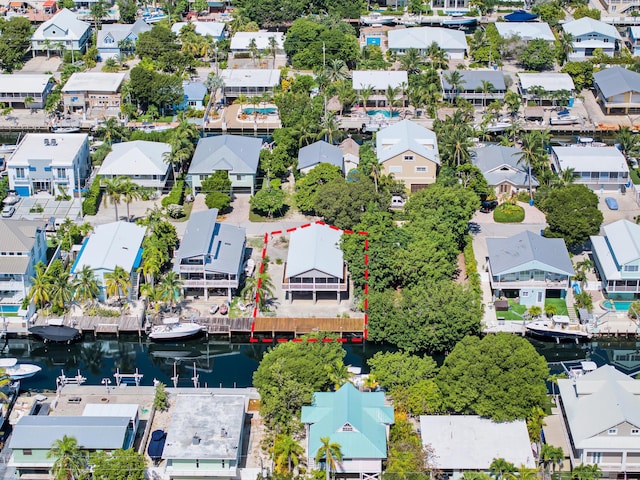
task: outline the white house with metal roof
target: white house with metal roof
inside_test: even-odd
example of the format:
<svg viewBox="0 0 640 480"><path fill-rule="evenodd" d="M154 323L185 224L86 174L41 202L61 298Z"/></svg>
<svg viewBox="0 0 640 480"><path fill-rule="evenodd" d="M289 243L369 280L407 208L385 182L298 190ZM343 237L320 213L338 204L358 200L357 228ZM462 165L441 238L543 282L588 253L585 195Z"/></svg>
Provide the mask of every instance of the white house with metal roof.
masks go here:
<svg viewBox="0 0 640 480"><path fill-rule="evenodd" d="M116 58L122 54L133 52L140 33L151 30L152 26L140 18L133 24L103 24L101 28L97 33L97 47L101 61L110 58Z"/></svg>
<svg viewBox="0 0 640 480"><path fill-rule="evenodd" d="M640 112L640 74L629 70L620 66L613 66L594 73L594 85L597 100L601 107L607 114L636 113Z"/></svg>
<svg viewBox="0 0 640 480"><path fill-rule="evenodd" d="M557 92L566 91L568 95L569 99L574 96L575 86L573 80L569 74L556 72L543 72L539 73L518 73L518 88L521 95L524 99L542 103L552 103Z"/></svg>
<svg viewBox="0 0 640 480"><path fill-rule="evenodd" d="M573 169L576 178L574 183L586 185L592 190L601 191L621 191L629 181L629 168L623 154L615 147L570 146L566 147L553 146L551 152L551 160L552 168L557 174L568 169Z"/></svg>
<svg viewBox="0 0 640 480"><path fill-rule="evenodd" d="M520 148L495 145L490 145L473 149L471 159L472 163L480 169L489 186L495 189L495 194L499 197L503 195L511 196L523 191L528 191L529 187L529 173L527 167L522 163L521 158L522 151ZM533 175L531 181L531 188L539 187L539 183Z"/></svg>
<svg viewBox="0 0 640 480"><path fill-rule="evenodd" d="M555 37L549 25L545 22L496 22L495 25L499 35L504 39L508 39L516 37L524 42L527 42L536 39L544 40L548 42L555 42Z"/></svg>
<svg viewBox="0 0 640 480"><path fill-rule="evenodd" d="M49 20L41 24L32 35L31 40L31 50L34 57L39 52L46 52L47 56L51 50L61 50L84 53L87 43L91 35L91 29L90 24L78 19L77 14L68 9L64 8L55 15Z"/></svg>
<svg viewBox="0 0 640 480"><path fill-rule="evenodd" d="M68 111L82 111L88 115L98 115L103 116L107 115L116 116L120 113L121 98L120 89L126 74L122 72L75 72L68 80L62 89L62 100L65 107Z"/></svg>
<svg viewBox="0 0 640 480"><path fill-rule="evenodd" d="M408 49L415 49L424 55L429 47L435 42L439 48L445 51L449 59L464 59L467 53L468 47L465 34L462 31L438 27L413 27L404 29L392 30L388 32L388 44L389 50L401 55L405 53Z"/></svg>
<svg viewBox="0 0 640 480"><path fill-rule="evenodd" d="M254 138L235 135L221 135L212 137L206 137L199 140L186 177L188 183L192 189L194 194L200 191L204 179L216 171L227 171L231 182L232 191L254 193L256 176L263 142L261 138Z"/></svg>
<svg viewBox="0 0 640 480"><path fill-rule="evenodd" d="M270 51L270 46L271 38L275 38L277 53L284 54L284 43L285 37L283 32L272 32L264 30L261 30L257 32L237 32L232 36L230 46L230 51L233 55L240 53L250 53L250 46L253 40L256 46L259 51Z"/></svg>
<svg viewBox="0 0 640 480"><path fill-rule="evenodd" d="M453 101L459 97L467 100L474 104L481 104L485 105L490 102L496 100L502 101L507 90L503 71L485 70L456 70L460 75L461 78L460 85L452 85L449 81L449 73L442 71L441 78L443 93L443 99Z"/></svg>
<svg viewBox="0 0 640 480"><path fill-rule="evenodd" d="M106 290L107 282L105 275L113 272L117 266L129 273L131 286L127 294L122 294L129 299L137 299L139 279L139 274L137 270L140 265L142 257L142 245L146 232L146 227L123 221L110 223L96 226L93 232L84 240L77 257L71 269L71 274L76 274L85 266L89 267L93 272L100 288L98 298L102 301L106 301Z"/></svg>
<svg viewBox="0 0 640 480"><path fill-rule="evenodd" d="M357 70L352 72L352 83L353 89L359 94L363 89L371 88L372 92L367 101L367 105L379 107L387 107L387 102L386 93L389 88L397 89L397 93L394 99L398 102L404 98L403 87L408 85L408 73L403 71Z"/></svg>
<svg viewBox="0 0 640 480"><path fill-rule="evenodd" d="M105 158L97 174L104 178L127 177L140 186L161 190L165 188L171 169L170 164L165 161L165 157L171 150L171 146L166 143L139 140L113 144L110 152Z"/></svg>
<svg viewBox="0 0 640 480"><path fill-rule="evenodd" d="M328 163L338 167L344 174L344 163L342 150L337 146L321 140L304 147L299 150L297 168L300 172L305 174L321 163Z"/></svg>
<svg viewBox="0 0 640 480"><path fill-rule="evenodd" d="M615 26L589 17L585 17L562 24L564 32L572 35L573 39L572 45L573 49L568 55L568 59L572 61L577 61L592 57L596 49L601 49L604 55L613 56L617 48L617 42L621 41L621 36Z"/></svg>
<svg viewBox="0 0 640 480"><path fill-rule="evenodd" d="M440 163L437 139L434 132L409 120L403 120L379 131L376 137L376 152L378 160L382 167L382 172L387 175L393 175L394 179L404 182L405 186L413 192L423 188L435 182Z"/></svg>
<svg viewBox="0 0 640 480"><path fill-rule="evenodd" d="M168 480L191 478L224 478L229 479L240 478L240 464L243 446L246 404L246 397L239 395L184 393L178 393L172 407L165 445L161 456L166 461L164 475Z"/></svg>
<svg viewBox="0 0 640 480"><path fill-rule="evenodd" d="M342 292L348 292L348 274L340 244L343 232L336 228L321 224L313 223L306 227L297 229L291 233L288 252L283 277L282 288L291 303L295 292L311 293L314 303L317 299L317 292L335 292L338 301L340 301Z"/></svg>
<svg viewBox="0 0 640 480"><path fill-rule="evenodd" d="M27 197L39 192L44 191L56 196L62 190L69 195L73 195L83 189L90 172L90 159L88 135L80 133L74 134L30 133L25 135L17 148L7 160L7 168L10 188L16 190L19 195Z"/></svg>
<svg viewBox="0 0 640 480"><path fill-rule="evenodd" d="M221 73L221 77L224 83L222 88L224 99L227 104L231 104L239 95L243 94L249 97L260 95L264 93L273 93L275 87L280 84L280 70L274 69L224 69Z"/></svg>
<svg viewBox="0 0 640 480"><path fill-rule="evenodd" d="M567 379L558 378L559 402L564 422L565 435L571 443L569 451L572 468L581 465L597 465L608 478L636 477L640 471L640 381L624 374L611 365L605 365L593 371Z"/></svg>
<svg viewBox="0 0 640 480"><path fill-rule="evenodd" d="M603 289L611 298L624 299L634 299L636 294L640 294L640 225L623 219L606 225L602 228L604 235L591 236L592 251L596 268L599 273Z"/></svg>
<svg viewBox="0 0 640 480"><path fill-rule="evenodd" d="M525 420L497 423L490 419L474 415L429 415L420 417L420 432L422 444L433 449L433 466L448 478L454 480L461 479L466 471L479 471L489 473L491 463L498 457L519 467L536 468L537 464L531 445Z"/></svg>
<svg viewBox="0 0 640 480"><path fill-rule="evenodd" d="M491 287L496 297L504 296L511 297L519 297L520 304L528 306L536 305L544 306L546 297L564 298L567 290L570 286L570 279L575 273L564 240L560 238L546 238L529 231L526 231L508 238L487 238L486 242L488 251L487 264Z"/></svg>
<svg viewBox="0 0 640 480"><path fill-rule="evenodd" d="M56 459L48 456L54 442L66 436L75 438L79 448L82 452L88 454L99 451L110 452L119 449L127 449L132 448L136 433L131 427L130 418L126 416L120 417L94 416L24 415L18 421L13 429L9 445L12 451L8 465L15 468L19 477L24 478L35 474L39 479L43 475L50 475L50 471Z"/></svg>
<svg viewBox="0 0 640 480"><path fill-rule="evenodd" d="M0 75L0 101L9 107L18 108L34 108L39 109L44 108L47 97L51 91L54 84L52 76L48 74L28 74L14 73ZM29 98L33 101L24 103Z"/></svg>
<svg viewBox="0 0 640 480"><path fill-rule="evenodd" d="M178 36L181 32L182 28L188 25L193 25L196 34L204 37L209 36L216 41L221 40L224 36L226 25L224 22L212 22L192 21L190 22L176 22L171 26L171 30Z"/></svg>
<svg viewBox="0 0 640 480"><path fill-rule="evenodd" d="M139 424L139 414L140 406L137 404L113 403L87 403L83 409L82 416L89 417L128 417L130 420L130 425L133 432L137 431Z"/></svg>
<svg viewBox="0 0 640 480"><path fill-rule="evenodd" d="M47 244L45 234L46 226L45 222L29 220L0 219L0 273L0 317L5 314L16 315L20 311L23 300L27 295L32 284L31 279L35 274L35 266L40 262L47 263Z"/></svg>
<svg viewBox="0 0 640 480"><path fill-rule="evenodd" d="M238 288L244 260L246 241L246 232L244 228L217 222L218 209L210 209L204 211L192 213L187 224L186 229L174 262L174 271L180 275L184 293L188 291L196 291L207 299L212 290L226 290L230 301L233 291Z"/></svg>

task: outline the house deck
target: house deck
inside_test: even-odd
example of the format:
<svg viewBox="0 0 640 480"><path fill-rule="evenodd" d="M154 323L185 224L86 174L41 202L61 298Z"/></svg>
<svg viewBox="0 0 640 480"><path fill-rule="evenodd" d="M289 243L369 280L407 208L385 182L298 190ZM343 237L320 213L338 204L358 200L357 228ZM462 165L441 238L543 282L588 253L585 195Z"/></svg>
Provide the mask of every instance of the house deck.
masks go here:
<svg viewBox="0 0 640 480"><path fill-rule="evenodd" d="M267 317L260 317L255 319L255 325L254 332L259 333L265 333L269 332L273 334L277 332L284 333L292 333L295 335L305 334L313 332L332 332L341 334L348 333L363 333L364 329L364 322L362 318L289 318Z"/></svg>

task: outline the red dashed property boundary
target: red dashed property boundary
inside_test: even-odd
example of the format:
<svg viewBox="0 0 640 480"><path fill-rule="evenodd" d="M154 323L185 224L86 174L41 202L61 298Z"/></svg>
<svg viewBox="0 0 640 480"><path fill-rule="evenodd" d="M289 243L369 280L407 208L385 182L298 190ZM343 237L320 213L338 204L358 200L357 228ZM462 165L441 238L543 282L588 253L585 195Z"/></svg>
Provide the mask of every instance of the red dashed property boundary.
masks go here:
<svg viewBox="0 0 640 480"><path fill-rule="evenodd" d="M330 338L325 338L319 339L313 338L303 339L296 337L292 339L284 338L279 338L275 339L266 337L261 339L262 343L285 343L290 341L298 343L305 341L311 343L315 343L319 341L322 343L329 343L335 341L339 343L347 343L350 339L352 343L361 343L368 338L368 285L369 273L368 269L369 259L368 251L369 247L369 241L366 237L364 244L364 263L365 267L364 272L363 307L364 313L363 338L356 337L349 339L342 337L336 339ZM259 276L257 285L255 301L253 310L250 343L257 343L261 340L254 337L255 324L258 312L258 306L261 290L261 279ZM264 274L264 262L270 237L283 234L283 230L276 230L264 234L259 272ZM349 235L357 235L368 236L368 232L364 231L356 231L344 229L343 233ZM290 233L298 229L310 227L313 223L307 223L298 227L286 229L284 233ZM316 221L314 224L327 225L324 221ZM330 229L342 230L333 225L328 225Z"/></svg>

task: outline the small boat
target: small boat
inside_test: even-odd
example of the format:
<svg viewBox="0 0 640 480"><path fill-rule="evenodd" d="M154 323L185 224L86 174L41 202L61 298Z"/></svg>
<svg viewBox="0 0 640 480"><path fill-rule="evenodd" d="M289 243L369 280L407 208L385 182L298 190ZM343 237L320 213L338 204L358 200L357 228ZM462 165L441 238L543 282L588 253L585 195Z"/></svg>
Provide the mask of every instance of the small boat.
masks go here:
<svg viewBox="0 0 640 480"><path fill-rule="evenodd" d="M252 276L255 270L255 266L256 266L255 262L253 259L249 258L245 263L244 268L245 276L250 277Z"/></svg>
<svg viewBox="0 0 640 480"><path fill-rule="evenodd" d="M151 340L171 340L187 338L198 334L203 331L203 326L193 322L180 323L179 317L165 318L162 325L154 326L149 333L148 336Z"/></svg>
<svg viewBox="0 0 640 480"><path fill-rule="evenodd" d="M558 114L558 116L550 118L550 125L571 125L580 122L580 117L573 115L568 115Z"/></svg>
<svg viewBox="0 0 640 480"><path fill-rule="evenodd" d="M209 310L209 313L212 315L218 312L219 308L220 308L218 304L215 304L211 306Z"/></svg>
<svg viewBox="0 0 640 480"><path fill-rule="evenodd" d="M220 307L219 312L221 315L225 315L228 313L229 309L227 304L222 304Z"/></svg>
<svg viewBox="0 0 640 480"><path fill-rule="evenodd" d="M38 365L23 363L18 364L17 358L2 358L0 361L0 369L4 369L5 374L8 375L11 380L20 380L32 377L33 376L42 370Z"/></svg>
<svg viewBox="0 0 640 480"><path fill-rule="evenodd" d="M72 133L76 133L80 131L80 127L78 126L66 126L62 127L53 127L52 131L55 133L60 134Z"/></svg>
<svg viewBox="0 0 640 480"><path fill-rule="evenodd" d="M555 315L550 319L544 319L531 322L526 324L527 333L537 337L554 339L557 341L564 340L583 341L588 340L592 337L592 333L587 325L583 325L571 322L569 317L565 315Z"/></svg>
<svg viewBox="0 0 640 480"><path fill-rule="evenodd" d="M461 14L455 14L457 15L452 15L450 19L443 20L443 26L447 27L451 27L473 25L477 23L476 18L470 17L466 17Z"/></svg>
<svg viewBox="0 0 640 480"><path fill-rule="evenodd" d="M486 130L489 132L501 132L511 127L512 123L508 121L495 121L488 124L487 123Z"/></svg>
<svg viewBox="0 0 640 480"><path fill-rule="evenodd" d="M154 462L156 465L161 459L165 444L166 438L166 433L162 430L156 430L152 432L150 441L147 450L148 455Z"/></svg>
<svg viewBox="0 0 640 480"><path fill-rule="evenodd" d="M50 319L47 325L41 326L35 326L28 329L29 333L37 337L41 338L44 342L69 343L79 338L81 335L80 331L71 327L63 325L63 319Z"/></svg>
<svg viewBox="0 0 640 480"><path fill-rule="evenodd" d="M384 16L378 12L373 12L368 15L360 17L360 23L366 25L371 25L378 24L382 25L394 23L397 17L393 16Z"/></svg>

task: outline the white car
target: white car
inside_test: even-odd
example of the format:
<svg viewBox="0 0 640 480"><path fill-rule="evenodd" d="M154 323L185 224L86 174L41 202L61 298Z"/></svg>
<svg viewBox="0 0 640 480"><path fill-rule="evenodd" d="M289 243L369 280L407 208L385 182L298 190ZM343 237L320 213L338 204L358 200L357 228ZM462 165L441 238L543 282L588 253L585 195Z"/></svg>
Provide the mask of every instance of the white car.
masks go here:
<svg viewBox="0 0 640 480"><path fill-rule="evenodd" d="M0 215L4 218L8 218L12 217L16 210L14 206L5 206L2 210L2 214Z"/></svg>

